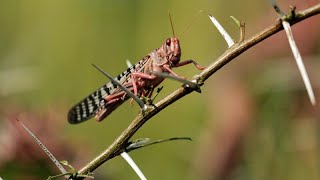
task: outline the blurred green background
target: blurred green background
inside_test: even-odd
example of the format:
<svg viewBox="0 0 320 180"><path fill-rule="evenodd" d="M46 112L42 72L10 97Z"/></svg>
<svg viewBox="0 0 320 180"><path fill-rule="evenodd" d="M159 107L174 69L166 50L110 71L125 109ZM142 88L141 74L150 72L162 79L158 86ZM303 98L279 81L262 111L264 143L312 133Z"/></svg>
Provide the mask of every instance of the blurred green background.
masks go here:
<svg viewBox="0 0 320 180"><path fill-rule="evenodd" d="M93 119L78 125L68 125L66 116L70 107L108 81L105 77L91 66L93 62L114 76L126 69L126 59L134 63L162 44L165 39L172 36L168 15L169 10L172 14L175 33L180 39L182 50L182 59L193 59L203 66L209 65L226 50L226 43L207 17L208 13L214 15L237 40L239 33L236 24L228 17L232 15L246 23L247 38L270 25L277 17L268 1L245 0L232 2L224 1L193 0L189 1L149 1L73 0L65 1L18 0L0 2L0 119L1 126L0 175L3 179L42 179L58 172L48 159L21 129L12 125L15 117L25 122L53 152L58 158L67 160L77 168L81 168L103 150L124 130L139 111L136 104L131 109L129 103L125 103L99 124ZM187 136L193 138L193 142L170 142L135 151L130 154L149 179L320 179L319 138L319 106L312 108L309 102L308 97L283 32L276 36L249 50L214 75L202 88L202 94L193 93L175 103L154 117L137 132L133 139L149 137L155 140L172 137ZM318 98L320 89L319 58L319 17L315 17L294 27L295 37L305 59L306 66ZM96 179L139 179L120 156L111 160L95 171ZM285 11L289 5L297 5L298 10L312 6L320 1L305 1L279 1ZM167 80L162 84L164 88L157 100L161 99L181 85L179 83ZM190 78L199 71L191 65L174 70L179 74ZM200 10L204 10L195 21L192 20ZM185 28L191 23L190 28L184 33Z"/></svg>

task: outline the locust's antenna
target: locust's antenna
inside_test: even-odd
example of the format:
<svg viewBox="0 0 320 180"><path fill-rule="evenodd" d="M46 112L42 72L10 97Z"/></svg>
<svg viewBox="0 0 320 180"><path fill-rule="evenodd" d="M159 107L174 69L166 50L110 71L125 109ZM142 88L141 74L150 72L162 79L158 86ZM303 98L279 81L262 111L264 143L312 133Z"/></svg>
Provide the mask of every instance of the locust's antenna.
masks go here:
<svg viewBox="0 0 320 180"><path fill-rule="evenodd" d="M192 20L187 26L181 35L181 36L190 29L190 26L194 23L197 18L203 11L204 10L199 10L197 14L196 14Z"/></svg>
<svg viewBox="0 0 320 180"><path fill-rule="evenodd" d="M172 19L170 11L169 12L169 17L172 31L173 35L173 37L176 37L175 34L174 30L173 25Z"/></svg>

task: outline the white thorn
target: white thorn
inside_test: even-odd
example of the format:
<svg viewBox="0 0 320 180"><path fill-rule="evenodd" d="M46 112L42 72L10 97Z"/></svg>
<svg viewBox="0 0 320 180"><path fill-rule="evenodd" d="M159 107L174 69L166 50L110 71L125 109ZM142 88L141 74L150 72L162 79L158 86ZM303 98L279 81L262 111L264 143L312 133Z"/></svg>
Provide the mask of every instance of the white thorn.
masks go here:
<svg viewBox="0 0 320 180"><path fill-rule="evenodd" d="M131 158L127 152L122 152L121 155L133 169L140 178L142 180L147 180L143 173L142 172L139 168L135 163L132 158Z"/></svg>
<svg viewBox="0 0 320 180"><path fill-rule="evenodd" d="M132 66L132 64L128 58L126 61L127 66L130 67Z"/></svg>
<svg viewBox="0 0 320 180"><path fill-rule="evenodd" d="M216 27L223 37L227 43L229 48L235 44L233 40L230 36L218 21L211 15L209 15L209 17L212 22Z"/></svg>
<svg viewBox="0 0 320 180"><path fill-rule="evenodd" d="M28 129L21 121L17 119L17 120L28 133L34 140L43 150L47 155L55 164L58 167L62 174L68 173L67 172L59 162L54 156L46 147L45 145L41 143L41 141L31 132L32 131ZM69 175L65 175L65 178L69 178Z"/></svg>
<svg viewBox="0 0 320 180"><path fill-rule="evenodd" d="M282 21L282 24L284 28L288 38L289 43L296 61L297 65L302 77L304 83L308 94L312 105L315 106L316 104L316 102L313 90L308 76L307 72L303 63L301 55L294 40L290 25L287 21Z"/></svg>
<svg viewBox="0 0 320 180"><path fill-rule="evenodd" d="M145 103L142 109L142 111L146 111L148 108L148 107Z"/></svg>

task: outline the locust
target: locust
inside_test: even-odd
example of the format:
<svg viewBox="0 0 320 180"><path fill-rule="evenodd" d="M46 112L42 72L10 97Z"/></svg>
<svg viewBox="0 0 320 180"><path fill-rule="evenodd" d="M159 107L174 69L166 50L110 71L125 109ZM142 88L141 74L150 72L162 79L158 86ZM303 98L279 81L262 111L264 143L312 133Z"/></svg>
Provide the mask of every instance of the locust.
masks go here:
<svg viewBox="0 0 320 180"><path fill-rule="evenodd" d="M191 59L180 62L181 56L181 49L179 39L173 35L173 37L167 38L161 46L144 57L135 64L130 67L114 78L116 79L119 83L140 98L151 98L155 88L161 83L162 83L165 78L164 76L160 76L161 73L167 73L172 76L183 79L183 77L176 74L172 69L193 63L197 69L202 70L205 68L201 66L198 63ZM117 108L131 97L113 82L109 82L92 93L71 108L68 113L68 120L70 124L75 124L83 122L93 117L99 122L106 118L109 115Z"/></svg>

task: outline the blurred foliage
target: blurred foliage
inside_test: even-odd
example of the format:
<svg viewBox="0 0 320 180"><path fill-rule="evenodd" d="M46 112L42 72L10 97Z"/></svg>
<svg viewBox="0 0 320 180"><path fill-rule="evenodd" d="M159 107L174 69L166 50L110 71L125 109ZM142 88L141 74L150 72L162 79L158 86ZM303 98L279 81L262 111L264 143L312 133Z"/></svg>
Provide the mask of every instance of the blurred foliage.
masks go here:
<svg viewBox="0 0 320 180"><path fill-rule="evenodd" d="M46 121L59 124L47 127L53 133L48 133L43 143L50 143L50 139L64 142L55 145L61 154L66 151L65 155L61 156L77 168L81 167L103 150L125 129L138 112L138 106L130 107L129 102L123 105L101 123L97 123L93 120L75 126L67 124L66 113L71 106L106 82L106 78L90 65L94 63L115 76L126 68L126 58L134 63L162 44L166 38L172 36L168 15L168 11L172 13L175 32L180 39L182 50L182 59L194 59L200 64L206 66L226 50L226 44L207 17L207 13L211 13L221 22L234 38L238 39L239 33L235 23L228 17L233 16L240 20L245 21L247 38L266 27L277 18L268 2L248 0L231 2L225 1L192 0L188 1L159 1L99 0L91 1L87 0L51 1L31 0L27 1L19 0L11 1L5 0L0 2L0 105L0 122L3 126L0 145L4 145L6 134L5 127L8 122L17 117L21 120L26 120L40 129ZM177 102L153 118L138 131L134 138L145 138L160 139L179 136L193 137L193 142L180 142L157 145L131 153L133 158L149 179L200 179L201 173L197 171L197 154L201 152L201 143L216 141L215 137L203 140L202 135L208 128L209 121L219 121L219 101L212 105L210 98L227 76L238 76L227 72L239 71L242 83L246 85L252 99L255 103L254 116L245 134L240 159L230 176L235 179L319 179L319 172L318 122L311 120L317 115L303 111L310 106L301 81L292 59L284 62L292 62L293 74L285 71L287 64L277 65L279 56L291 57L290 51L286 51L288 46L282 47L286 53L270 53L267 57L263 54L265 50L258 45L247 53L217 73L202 89L202 94L193 93ZM0 177L7 179L18 179L16 173L24 177L24 167L39 175L39 179L47 178L47 171L59 173L55 170L37 170L39 165L19 163L20 159L12 159L16 161L0 160ZM95 174L108 179L138 179L134 173L122 158L115 158L98 169ZM181 84L168 80L163 83L164 88L157 100L163 98ZM174 70L179 74L189 78L199 71L191 65ZM186 32L183 31L200 10L204 11L192 24ZM310 60L311 67L319 67L319 53L316 60ZM39 114L42 118L25 117L26 113ZM264 63L263 58L272 58L276 64ZM298 10L307 7L311 1L304 1ZM305 36L298 44L308 43ZM289 75L293 76L294 82L288 83ZM309 55L319 51L319 45ZM276 74L273 70L278 68L281 74ZM77 152L85 146L86 152ZM302 108L297 107L301 102L305 102ZM305 149L304 141L310 142ZM316 80L320 76L310 75ZM312 39L319 44L320 39ZM309 117L309 121L300 120ZM298 144L301 149L293 147ZM18 134L27 138L26 134ZM45 156L39 162L43 163Z"/></svg>

